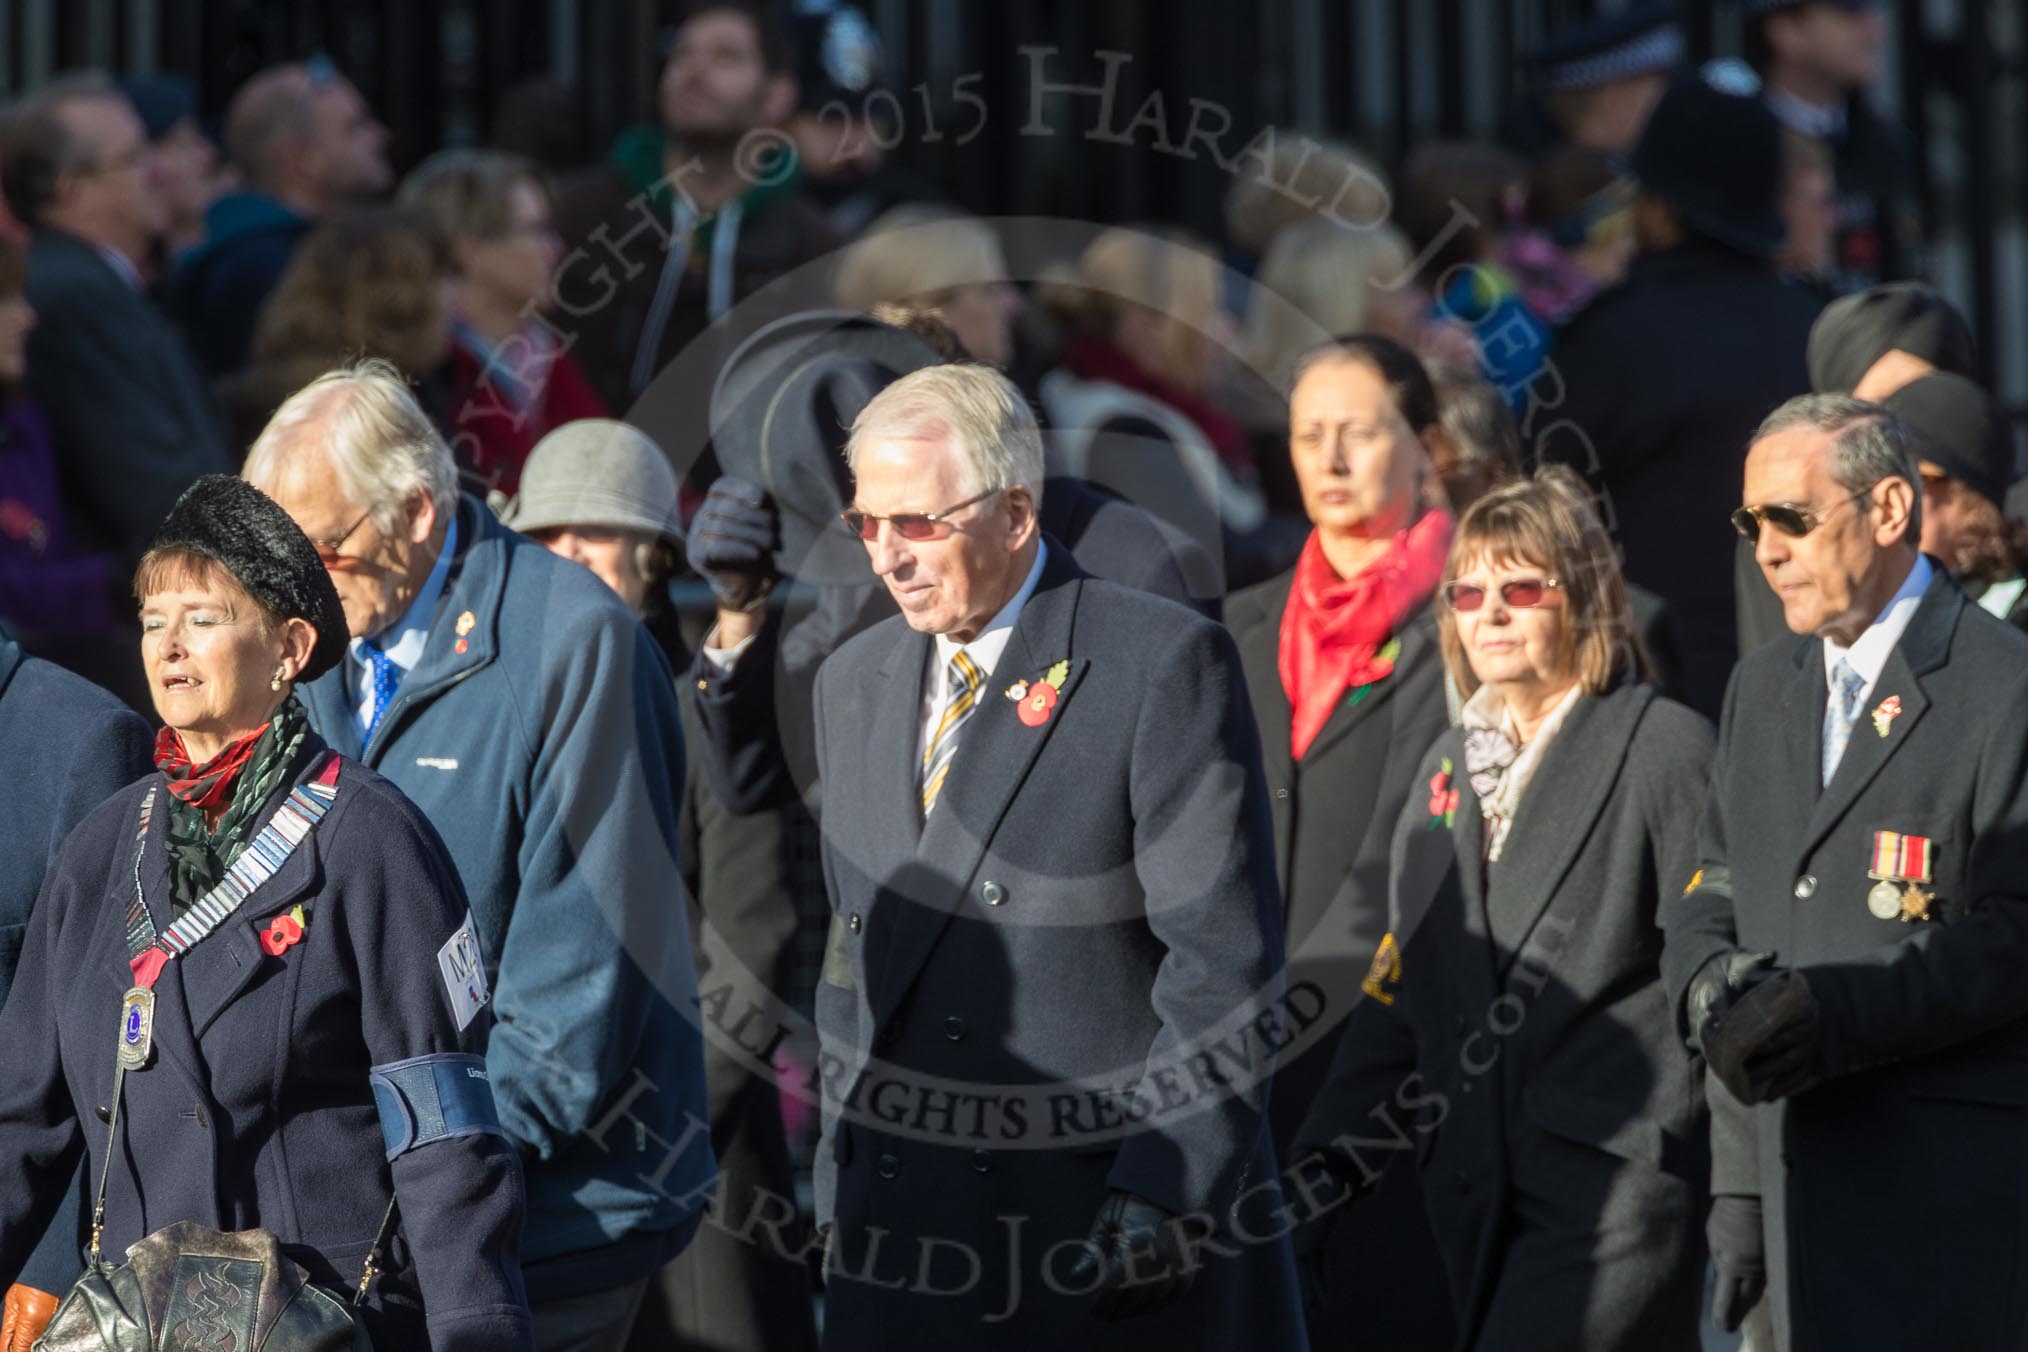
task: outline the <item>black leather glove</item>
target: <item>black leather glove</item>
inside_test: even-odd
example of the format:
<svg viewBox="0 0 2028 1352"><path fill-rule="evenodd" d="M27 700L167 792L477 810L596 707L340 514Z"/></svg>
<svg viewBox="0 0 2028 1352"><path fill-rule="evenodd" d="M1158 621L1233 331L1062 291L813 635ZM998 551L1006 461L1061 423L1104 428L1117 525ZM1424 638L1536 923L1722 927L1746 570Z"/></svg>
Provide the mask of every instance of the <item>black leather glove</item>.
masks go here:
<svg viewBox="0 0 2028 1352"><path fill-rule="evenodd" d="M1766 1285L1761 1203L1757 1196L1723 1195L1713 1198L1707 1221L1707 1239L1715 1272L1711 1317L1715 1325L1725 1332L1735 1332L1763 1295Z"/></svg>
<svg viewBox="0 0 2028 1352"><path fill-rule="evenodd" d="M1706 963L1692 979L1686 997L1690 1046L1693 1050L1704 1051L1718 1020L1751 989L1774 974L1775 954L1744 950L1734 950L1715 957Z"/></svg>
<svg viewBox="0 0 2028 1352"><path fill-rule="evenodd" d="M1706 1044L1705 1055L1711 1070L1742 1104L1771 1103L1807 1089L1822 1079L1819 1007L1801 972L1783 970L1756 985L1719 1019Z"/></svg>
<svg viewBox="0 0 2028 1352"><path fill-rule="evenodd" d="M732 476L723 476L713 484L689 529L686 554L690 567L707 581L721 610L748 611L763 601L779 577L771 555L778 542L778 517L761 486Z"/></svg>
<svg viewBox="0 0 2028 1352"><path fill-rule="evenodd" d="M1179 1299L1195 1281L1196 1268L1169 1211L1131 1193L1115 1190L1106 1197L1069 1279L1072 1288L1092 1290L1091 1311L1096 1318L1110 1322L1150 1313Z"/></svg>

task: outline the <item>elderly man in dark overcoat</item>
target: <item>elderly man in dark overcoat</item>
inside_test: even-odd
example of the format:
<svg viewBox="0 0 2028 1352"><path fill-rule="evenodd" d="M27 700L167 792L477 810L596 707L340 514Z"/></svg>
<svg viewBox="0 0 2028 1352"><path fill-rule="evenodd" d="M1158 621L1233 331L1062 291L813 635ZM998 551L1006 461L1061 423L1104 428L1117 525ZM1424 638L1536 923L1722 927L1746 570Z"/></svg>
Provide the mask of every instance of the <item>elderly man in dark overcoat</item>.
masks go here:
<svg viewBox="0 0 2028 1352"><path fill-rule="evenodd" d="M1018 390L984 366L934 366L896 380L859 413L848 450L856 485L846 518L901 612L847 643L821 668L814 693L826 876L833 914L817 1004L824 1100L816 1202L828 1235L826 1347L1288 1348L1301 1346L1301 1321L1264 1111L1274 1049L1288 1038L1272 832L1257 739L1234 646L1220 626L1178 604L1089 577L1037 524L1040 436Z"/></svg>
<svg viewBox="0 0 2028 1352"><path fill-rule="evenodd" d="M1810 395L1786 403L1764 421L1748 454L1738 527L1750 540L1793 634L1747 655L1731 682L1695 870L1666 918L1665 971L1687 1034L1712 1067L1714 1201L1708 1227L1718 1278L1715 1317L1734 1324L1757 1297L1764 1270L1780 1346L1798 1352L1867 1347L2021 1347L2028 1334L2028 1025L2028 639L1968 601L1937 563L1919 554L1920 480L1907 432L1880 407L1839 395Z"/></svg>

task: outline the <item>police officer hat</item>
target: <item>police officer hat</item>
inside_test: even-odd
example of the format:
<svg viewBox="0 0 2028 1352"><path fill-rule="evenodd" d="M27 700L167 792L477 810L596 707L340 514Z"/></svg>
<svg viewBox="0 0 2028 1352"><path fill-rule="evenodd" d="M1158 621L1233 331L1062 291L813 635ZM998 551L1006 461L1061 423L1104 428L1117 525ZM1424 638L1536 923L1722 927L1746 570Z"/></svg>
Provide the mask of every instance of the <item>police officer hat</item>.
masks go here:
<svg viewBox="0 0 2028 1352"><path fill-rule="evenodd" d="M1882 404L1914 433L1919 459L1930 461L1998 507L2016 478L2014 436L2004 407L1988 390L1962 375L1939 371L1913 381L1886 398Z"/></svg>
<svg viewBox="0 0 2028 1352"><path fill-rule="evenodd" d="M851 488L844 452L851 423L876 394L901 376L944 360L925 340L856 311L824 310L789 316L761 328L738 347L722 366L711 400L713 446L723 471L759 484L770 495L779 511L781 546L774 558L783 574L816 584L864 582L868 576L864 547L845 533L837 516L849 503Z"/></svg>
<svg viewBox="0 0 2028 1352"><path fill-rule="evenodd" d="M1785 228L1779 212L1783 167L1779 126L1761 100L1719 90L1697 74L1686 74L1673 82L1655 110L1634 152L1631 169L1644 190L1663 200L1686 228L1756 257L1774 258L1784 242Z"/></svg>
<svg viewBox="0 0 2028 1352"><path fill-rule="evenodd" d="M1942 370L1969 377L1976 373L1976 344L1963 315L1935 289L1919 281L1888 283L1833 300L1814 321L1808 340L1808 364L1812 387L1816 392L1850 392L1881 357L1893 350L1905 351Z"/></svg>
<svg viewBox="0 0 2028 1352"><path fill-rule="evenodd" d="M301 618L311 625L317 635L309 658L296 680L310 682L339 663L350 637L338 595L312 543L283 509L251 484L230 475L214 474L199 478L177 501L155 537L150 551L175 550L199 554L224 567L248 594L284 619Z"/></svg>
<svg viewBox="0 0 2028 1352"><path fill-rule="evenodd" d="M1528 86L1538 92L1585 88L1636 76L1671 70L1681 62L1686 46L1674 3L1636 3L1619 12L1603 15L1555 31L1522 59L1522 73Z"/></svg>

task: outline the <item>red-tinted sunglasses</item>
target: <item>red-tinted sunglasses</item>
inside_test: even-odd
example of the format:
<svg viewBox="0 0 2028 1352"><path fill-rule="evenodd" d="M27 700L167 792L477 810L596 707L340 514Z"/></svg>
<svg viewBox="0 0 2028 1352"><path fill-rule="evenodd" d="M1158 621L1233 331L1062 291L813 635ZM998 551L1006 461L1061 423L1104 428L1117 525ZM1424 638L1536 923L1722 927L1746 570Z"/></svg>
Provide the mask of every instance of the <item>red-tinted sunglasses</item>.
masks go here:
<svg viewBox="0 0 2028 1352"><path fill-rule="evenodd" d="M1549 592L1561 587L1560 581L1552 578L1513 578L1500 584L1499 593L1507 607L1523 609L1536 607L1543 604ZM1487 597L1487 589L1476 584L1454 581L1444 587L1444 599L1453 611L1461 613L1475 612L1483 606Z"/></svg>
<svg viewBox="0 0 2028 1352"><path fill-rule="evenodd" d="M880 524L884 521L903 539L918 542L942 539L951 534L955 528L947 519L965 508L985 500L1003 490L992 489L936 512L917 514L898 514L884 518L852 508L842 512L840 518L847 531L863 541L877 541Z"/></svg>

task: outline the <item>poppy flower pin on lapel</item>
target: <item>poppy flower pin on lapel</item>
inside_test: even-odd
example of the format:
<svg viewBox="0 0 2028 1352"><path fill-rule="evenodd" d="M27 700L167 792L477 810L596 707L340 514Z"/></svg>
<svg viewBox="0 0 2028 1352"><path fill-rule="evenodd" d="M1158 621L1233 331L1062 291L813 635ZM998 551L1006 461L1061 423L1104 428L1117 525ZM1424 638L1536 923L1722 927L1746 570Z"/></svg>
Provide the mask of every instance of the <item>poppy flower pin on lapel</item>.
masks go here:
<svg viewBox="0 0 2028 1352"><path fill-rule="evenodd" d="M1017 681L1004 692L1005 697L1016 704L1018 717L1023 724L1030 727L1039 727L1047 721L1058 701L1060 691L1068 676L1069 666L1067 659L1054 663L1041 678L1032 683L1025 680Z"/></svg>
<svg viewBox="0 0 2028 1352"><path fill-rule="evenodd" d="M278 957L301 940L306 922L306 916L303 907L299 905L286 912L275 916L261 932L260 939L264 951L271 956Z"/></svg>
<svg viewBox="0 0 2028 1352"><path fill-rule="evenodd" d="M1446 827L1453 826L1456 809L1460 800L1460 791L1452 784L1453 763L1449 757L1440 758L1438 772L1431 777L1428 785L1431 795L1429 803L1429 819L1425 829L1433 829L1440 823Z"/></svg>

